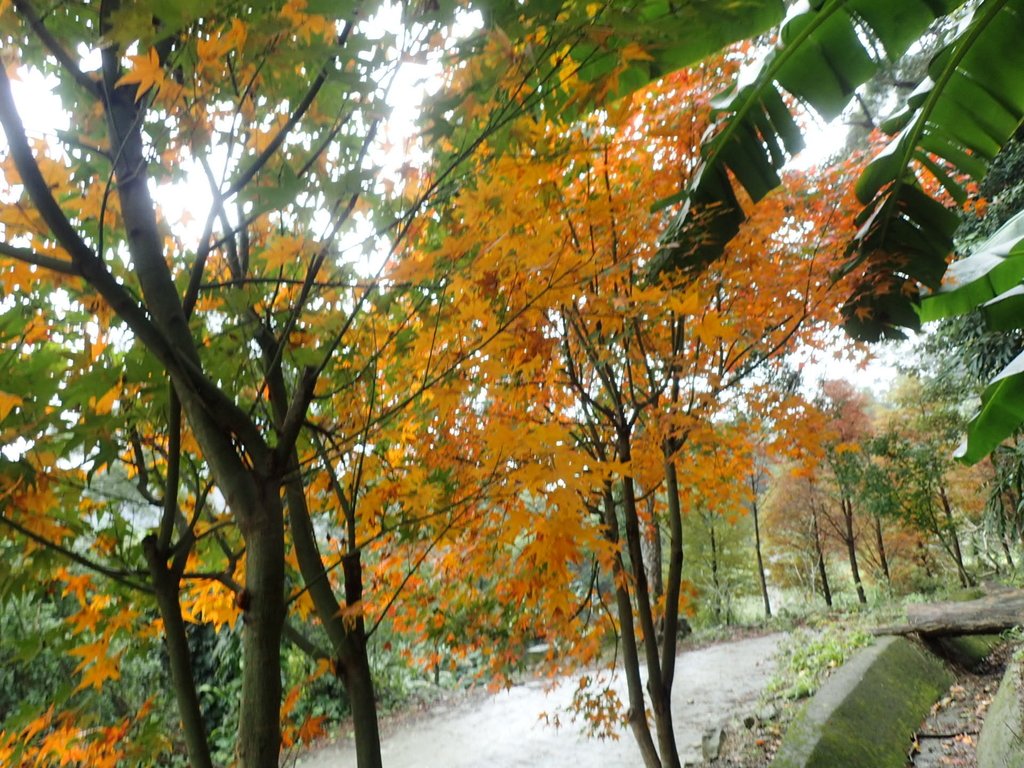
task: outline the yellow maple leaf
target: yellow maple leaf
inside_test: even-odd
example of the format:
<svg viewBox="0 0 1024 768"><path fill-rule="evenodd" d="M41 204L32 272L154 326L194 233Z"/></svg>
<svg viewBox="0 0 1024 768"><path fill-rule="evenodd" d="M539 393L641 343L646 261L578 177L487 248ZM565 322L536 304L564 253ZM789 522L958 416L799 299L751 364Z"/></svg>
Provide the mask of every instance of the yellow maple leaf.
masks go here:
<svg viewBox="0 0 1024 768"><path fill-rule="evenodd" d="M21 397L0 391L0 420L3 420L10 412L13 408L20 405L23 401Z"/></svg>
<svg viewBox="0 0 1024 768"><path fill-rule="evenodd" d="M90 687L101 690L104 683L108 680L117 680L120 676L120 671L118 665L119 655L115 659L104 656L98 659L84 671L76 690L83 690Z"/></svg>
<svg viewBox="0 0 1024 768"><path fill-rule="evenodd" d="M275 270L293 265L301 260L303 254L304 238L286 235L275 238L261 254L268 270Z"/></svg>
<svg viewBox="0 0 1024 768"><path fill-rule="evenodd" d="M97 415L103 415L108 414L112 411L113 405L120 393L120 387L117 384L99 399L95 398L89 398L89 404L94 410Z"/></svg>
<svg viewBox="0 0 1024 768"><path fill-rule="evenodd" d="M105 681L119 679L120 673L118 665L120 654L116 654L112 657L108 655L109 646L106 640L102 639L71 649L70 654L82 658L75 669L75 673L83 673L79 684L76 690L82 690L89 687L93 687L99 690Z"/></svg>
<svg viewBox="0 0 1024 768"><path fill-rule="evenodd" d="M132 63L131 71L122 76L114 85L118 87L124 85L137 84L137 90L135 98L136 102L153 87L159 88L166 80L166 74L163 69L159 56L155 48L150 48L148 54L129 57Z"/></svg>

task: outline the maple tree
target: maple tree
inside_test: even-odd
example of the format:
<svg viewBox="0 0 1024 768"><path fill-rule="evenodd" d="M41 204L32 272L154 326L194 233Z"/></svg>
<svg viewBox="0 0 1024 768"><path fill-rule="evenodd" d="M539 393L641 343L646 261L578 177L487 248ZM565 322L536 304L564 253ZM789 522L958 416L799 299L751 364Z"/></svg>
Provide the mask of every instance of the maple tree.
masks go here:
<svg viewBox="0 0 1024 768"><path fill-rule="evenodd" d="M446 273L450 320L438 332L442 347L456 350L493 331L493 317L512 319L463 373L475 383L464 406L483 432L485 465L505 464L505 483L516 490L490 509L496 532L458 550L464 564L506 576L488 615L496 626L509 599L527 624L508 627L550 640L552 650L592 662L600 634L612 629L620 644L629 694L629 722L647 765L678 765L669 704L680 615L689 598L682 572L682 516L706 498L722 499L734 514L745 494L731 478L744 476L750 453L729 450L727 432L715 423L730 399L755 404L758 374L801 342L814 345L822 328L835 318L830 271L840 260L853 206L841 192L847 167L835 166L813 187L800 188L804 177L794 173L786 189L758 206L722 264L692 280L650 279L645 265L658 253L662 217L649 208L693 172L712 96L731 78L741 53L674 74L599 113L578 121L524 118L511 126L512 140L496 152L485 146L479 170L444 209L443 236L430 242L443 261L409 261L395 273L403 279L422 279L443 263L467 265L466 271ZM647 571L662 571L661 552L645 557L645 529L667 526L668 569L661 594ZM476 566L477 557L504 558L485 569ZM591 622L595 600L608 622ZM763 259L776 259L772 268L751 269ZM594 697L581 696L581 707L594 707ZM648 667L645 694L640 665ZM457 563L442 571L450 580Z"/></svg>
<svg viewBox="0 0 1024 768"><path fill-rule="evenodd" d="M333 434L328 414L315 403L330 394L344 414L363 405L342 397L372 375L381 347L364 350L352 326L371 311L378 279L361 280L357 263L339 254L338 237L366 229L371 194L387 218L423 202L409 173L400 194L384 198L366 158L384 121L392 52L421 50L433 20L382 37L346 20L309 12L304 1L216 11L198 5L68 6L42 18L30 3L4 4L2 32L15 44L0 76L0 119L6 135L4 232L5 342L8 364L20 370L4 382L5 443L21 438L5 468L5 527L154 599L161 619L154 623L84 575L50 576L74 580L88 618L77 654L84 687L117 676L117 633L162 630L191 763L211 765L190 659L185 623L243 624L243 669L237 755L244 766L278 765L282 719L294 699L281 691L281 638L309 647L286 619L290 608L306 616L312 603L333 644L330 652L312 648L345 682L356 718L361 765L380 764L377 725L360 594L360 541L348 536L340 556L344 578L332 580L313 534L313 517L334 510L326 489L338 451L324 451L318 436ZM33 68L60 73L60 104L75 126L56 140L28 136L12 82ZM200 231L165 215L150 191L205 178L210 205ZM107 475L131 477L142 512L90 494ZM13 738L50 737L38 722ZM354 525L354 510L343 507L342 522ZM383 343L395 342L397 329L383 330Z"/></svg>
<svg viewBox="0 0 1024 768"><path fill-rule="evenodd" d="M243 670L237 755L244 766L277 765L283 720L295 698L281 691L281 641L287 637L344 680L353 706L360 765L379 765L379 741L366 642L402 590L415 588L417 570L471 509L458 489L486 486L494 470L457 472L436 462L451 455L419 435L456 429L465 412L445 407L444 379L477 347L434 348L438 289L370 275L346 251L353 238L393 250L410 234L425 200L454 178L450 170L476 151L481 136L500 133L514 115L544 101L504 82L473 84L504 116L446 128L453 138L438 148L434 176L421 179L409 162L396 171L374 170L377 135L386 133L387 95L399 62L443 51L455 8L409 7L397 29L375 28L358 9L314 7L303 0L212 9L201 3L70 4L42 12L27 0L0 3L6 57L0 79L0 119L8 144L3 158L3 340L9 376L0 395L0 421L9 450L2 465L5 530L84 569L55 571L49 562L28 565L82 601L81 684L95 687L116 676L120 634L162 633L190 759L196 766L210 765L185 625L196 620L224 627L242 620ZM644 83L668 63L678 66L714 50L727 36L758 31L782 12L702 14L717 38L652 4L637 3L644 21L628 44L597 23L612 6L539 4L490 14L517 32L519 50L572 52L549 63L540 55L518 82L559 82L596 58L606 62L584 74L591 89L578 108ZM15 97L20 77L55 76L55 98L71 129L51 134L26 130L24 94ZM169 215L153 197L205 178L206 210ZM326 630L332 650L311 646L287 617L313 613ZM59 722L46 714L3 742L48 740ZM486 29L484 54L503 53L510 43L502 28ZM93 490L116 480L135 487L125 499ZM113 730L95 748L117 752ZM131 591L120 595L100 585L107 578ZM140 596L160 614L130 609ZM388 241L372 234L382 221ZM74 723L72 705L59 723ZM416 371L402 360L424 360ZM438 389L432 406L423 393Z"/></svg>

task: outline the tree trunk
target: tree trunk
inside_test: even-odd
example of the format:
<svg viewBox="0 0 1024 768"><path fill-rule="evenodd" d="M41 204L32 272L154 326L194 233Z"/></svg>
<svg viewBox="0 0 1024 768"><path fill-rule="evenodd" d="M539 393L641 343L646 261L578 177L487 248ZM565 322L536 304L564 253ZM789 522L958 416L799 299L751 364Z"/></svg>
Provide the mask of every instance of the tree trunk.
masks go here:
<svg viewBox="0 0 1024 768"><path fill-rule="evenodd" d="M907 624L902 626L877 628L875 634L904 634L915 633L925 637L952 636L999 633L1024 624L1024 590L1001 589L976 600L932 603L928 604L913 604L907 607Z"/></svg>
<svg viewBox="0 0 1024 768"><path fill-rule="evenodd" d="M844 497L841 501L845 527L845 533L844 537L847 549L851 573L857 592L858 600L862 605L867 603L866 595L861 580L857 559L852 500Z"/></svg>
<svg viewBox="0 0 1024 768"><path fill-rule="evenodd" d="M875 514L874 518L875 540L877 552L878 552L880 565L885 579L888 584L891 584L891 577L884 542L880 517Z"/></svg>
<svg viewBox="0 0 1024 768"><path fill-rule="evenodd" d="M755 495L751 510L754 524L756 561L760 585L766 618L771 618L772 614L763 559L759 523L759 506Z"/></svg>
<svg viewBox="0 0 1024 768"><path fill-rule="evenodd" d="M292 451L289 461L286 493L292 537L300 572L320 621L327 634L336 658L336 671L344 685L352 712L357 761L357 768L382 768L382 761L375 691L368 658L368 639L361 609L363 587L360 552L356 545L355 511L336 487L335 494L345 510L347 550L342 563L344 578L345 606L352 614L346 615L332 587L315 536L303 486L297 451ZM287 411L287 400L283 375L276 364L274 347L261 338L272 406L276 420L283 420ZM335 486L337 481L325 460L325 468Z"/></svg>
<svg viewBox="0 0 1024 768"><path fill-rule="evenodd" d="M655 514L653 494L648 500L647 534L643 539L645 564L651 589L655 602L659 601L665 594L664 582L662 569L663 551L663 543L661 529Z"/></svg>
<svg viewBox="0 0 1024 768"><path fill-rule="evenodd" d="M817 512L812 505L812 516L813 536L816 554L817 566L818 572L822 587L822 592L827 606L831 609L833 606L833 599L828 579L818 521Z"/></svg>
<svg viewBox="0 0 1024 768"><path fill-rule="evenodd" d="M625 476L621 482L624 506L624 524L634 586L635 602L643 636L648 674L647 686L654 718L662 768L681 768L672 723L670 690L666 689L654 623L651 601L642 556L640 533L633 477ZM618 459L628 464L631 458L627 437L620 436ZM664 660L671 664L675 664L675 658Z"/></svg>
<svg viewBox="0 0 1024 768"><path fill-rule="evenodd" d="M956 565L959 579L962 587L972 586L973 581L965 568L958 534L952 509L944 486L940 485L938 490L939 496L944 512L951 541L952 554Z"/></svg>
<svg viewBox="0 0 1024 768"><path fill-rule="evenodd" d="M261 508L245 516L242 531L246 546L245 588L240 601L244 606L243 667L238 752L241 768L278 768L280 757L280 711L282 692L280 651L286 605L285 600L283 513L277 482L266 481L261 489Z"/></svg>
<svg viewBox="0 0 1024 768"><path fill-rule="evenodd" d="M350 541L350 550L343 559L347 608L355 612L354 616L340 619L348 639L342 672L344 682L349 695L353 718L353 726L356 736L358 768L379 768L382 764L379 729L374 686L370 669L367 648L367 635L361 607L363 587L360 552Z"/></svg>
<svg viewBox="0 0 1024 768"><path fill-rule="evenodd" d="M1009 544L1008 537L1004 534L999 537L1005 560L1007 565L1012 572L1015 568L1015 565Z"/></svg>
<svg viewBox="0 0 1024 768"><path fill-rule="evenodd" d="M365 625L359 606L362 596L362 577L360 555L353 539L349 537L349 549L343 561L343 572L345 577L346 605L353 613L347 617L332 588L313 534L313 529L300 482L295 478L286 488L292 535L300 572L321 623L324 627L337 658L336 668L349 696L352 713L358 768L381 768L380 738L374 687L369 666ZM297 458L293 455L292 466L297 468ZM294 478L300 476L297 471L289 474Z"/></svg>
<svg viewBox="0 0 1024 768"><path fill-rule="evenodd" d="M613 547L615 553L612 560L613 579L620 632L623 648L623 663L626 677L629 707L627 719L638 745L646 768L663 768L646 716L646 704L640 672L640 662L631 601L627 586L629 581L619 545L620 538L618 518L616 512L614 498L610 484L606 484L603 496L605 537Z"/></svg>
<svg viewBox="0 0 1024 768"><path fill-rule="evenodd" d="M684 561L682 517L678 486L677 468L669 450L666 446L664 466L669 523L669 559L668 582L665 605L664 635L662 639L663 679L663 687L670 692L673 686L679 624L679 608L683 565Z"/></svg>
<svg viewBox="0 0 1024 768"><path fill-rule="evenodd" d="M720 624L722 619L722 593L719 580L718 569L717 544L715 527L713 519L709 519L709 526L711 553L711 565L712 583L714 591L714 612L716 623Z"/></svg>
<svg viewBox="0 0 1024 768"><path fill-rule="evenodd" d="M166 559L159 553L156 537L151 534L142 540L142 547L149 569L159 612L164 625L164 631L173 688L191 768L213 768L211 756L192 668L190 652L179 600L179 581L167 566Z"/></svg>

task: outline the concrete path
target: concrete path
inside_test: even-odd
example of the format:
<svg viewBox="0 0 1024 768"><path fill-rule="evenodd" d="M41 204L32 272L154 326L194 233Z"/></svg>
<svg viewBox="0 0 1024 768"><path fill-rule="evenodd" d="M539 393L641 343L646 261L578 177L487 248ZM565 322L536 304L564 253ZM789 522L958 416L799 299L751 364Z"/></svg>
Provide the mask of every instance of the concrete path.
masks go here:
<svg viewBox="0 0 1024 768"><path fill-rule="evenodd" d="M616 741L589 739L580 734L579 726L570 724L564 711L576 686L576 678L565 678L551 692L545 682L531 682L480 700L465 703L442 713L430 714L383 738L382 758L386 768L501 768L561 766L643 766L631 733L625 730ZM783 635L776 634L689 651L678 656L673 696L673 708L677 742L683 763L700 761L702 733L752 709L774 668L773 656ZM356 764L352 740L344 740L312 752L298 761L298 768L354 768ZM562 729L546 725L539 717L545 712L551 715L561 712ZM626 698L624 679L618 674L615 686L623 702Z"/></svg>

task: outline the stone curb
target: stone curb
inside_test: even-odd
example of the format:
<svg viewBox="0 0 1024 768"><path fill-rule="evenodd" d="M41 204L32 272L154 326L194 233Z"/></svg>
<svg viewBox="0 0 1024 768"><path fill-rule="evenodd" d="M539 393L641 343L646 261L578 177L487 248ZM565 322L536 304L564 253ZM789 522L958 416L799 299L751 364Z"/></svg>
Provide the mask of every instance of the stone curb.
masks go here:
<svg viewBox="0 0 1024 768"><path fill-rule="evenodd" d="M805 705L788 730L772 766L778 768L904 768L912 736L931 706L952 683L953 677L943 662L917 644L902 637L888 637L857 653L825 682L814 697Z"/></svg>
<svg viewBox="0 0 1024 768"><path fill-rule="evenodd" d="M1008 665L997 692L990 705L982 727L977 748L977 768L1024 768L1024 703L1021 698L1021 683L1024 670L1024 660L1014 659Z"/></svg>

